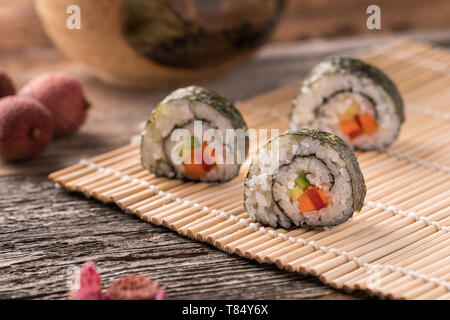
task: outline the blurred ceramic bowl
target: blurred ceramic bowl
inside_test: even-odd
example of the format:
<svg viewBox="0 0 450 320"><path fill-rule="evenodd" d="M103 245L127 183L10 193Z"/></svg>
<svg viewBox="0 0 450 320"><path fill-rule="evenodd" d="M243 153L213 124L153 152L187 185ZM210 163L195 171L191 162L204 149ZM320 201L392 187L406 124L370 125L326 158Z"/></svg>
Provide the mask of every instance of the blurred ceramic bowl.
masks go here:
<svg viewBox="0 0 450 320"><path fill-rule="evenodd" d="M189 84L214 78L251 55L260 46L266 41L277 22L285 0L86 0L35 0L36 7L46 32L60 50L69 57L82 62L93 69L98 76L111 82L142 87L159 87ZM66 12L69 5L78 5L81 13L81 29L69 29L65 24L70 15Z"/></svg>

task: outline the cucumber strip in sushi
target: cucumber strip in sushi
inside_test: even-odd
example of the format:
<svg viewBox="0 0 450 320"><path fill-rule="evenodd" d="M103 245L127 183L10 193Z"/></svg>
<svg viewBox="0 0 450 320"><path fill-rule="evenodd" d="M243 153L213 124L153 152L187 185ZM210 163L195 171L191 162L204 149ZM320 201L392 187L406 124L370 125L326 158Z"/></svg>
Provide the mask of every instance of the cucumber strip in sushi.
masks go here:
<svg viewBox="0 0 450 320"><path fill-rule="evenodd" d="M399 133L401 125L404 121L404 111L403 102L395 84L379 69L358 59L345 57L338 57L320 63L314 67L299 89L293 103L290 119L291 128L313 128L337 134L347 143L357 150L383 150L390 146L396 139Z"/></svg>
<svg viewBox="0 0 450 320"><path fill-rule="evenodd" d="M345 221L362 208L366 192L366 185L356 157L350 147L336 135L312 129L297 129L288 131L272 139L256 153L251 163L244 187L244 205L253 220L275 227L279 226L287 228L303 225L314 227L332 226Z"/></svg>
<svg viewBox="0 0 450 320"><path fill-rule="evenodd" d="M248 138L245 134L247 127L240 113L229 100L210 90L195 86L191 86L176 90L170 94L156 107L147 123L142 135L141 160L143 166L156 175L198 181L227 181L237 176L241 164L245 159L248 153ZM226 139L229 130L234 133L238 130L246 143L235 146L235 139ZM185 133L182 137L180 133Z"/></svg>

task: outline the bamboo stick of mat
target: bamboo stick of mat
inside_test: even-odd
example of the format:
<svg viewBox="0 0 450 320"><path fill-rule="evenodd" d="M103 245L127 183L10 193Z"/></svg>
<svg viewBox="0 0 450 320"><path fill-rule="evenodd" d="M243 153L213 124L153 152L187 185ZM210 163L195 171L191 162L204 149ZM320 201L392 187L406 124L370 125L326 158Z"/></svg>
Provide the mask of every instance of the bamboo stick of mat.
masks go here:
<svg viewBox="0 0 450 320"><path fill-rule="evenodd" d="M411 299L450 299L449 273L450 215L450 91L450 52L430 45L403 39L366 54L363 58L381 68L397 83L406 103L406 121L397 142L386 152L370 152L357 154L368 188L364 209L347 222L329 229L314 229L300 228L292 230L268 228L252 221L242 204L243 181L249 165L243 165L238 177L222 185L188 182L157 177L142 168L139 158L139 144L128 145L51 174L49 178L70 191L80 192L105 202L112 202L128 213L135 214L145 221L168 227L188 237L209 243L222 250L264 263L274 263L281 269L317 276L322 282L347 291L364 290L380 297ZM298 86L297 82L236 104L251 128L260 129L274 128L283 131L289 128L288 119L291 101ZM252 141L252 154L268 137Z"/></svg>

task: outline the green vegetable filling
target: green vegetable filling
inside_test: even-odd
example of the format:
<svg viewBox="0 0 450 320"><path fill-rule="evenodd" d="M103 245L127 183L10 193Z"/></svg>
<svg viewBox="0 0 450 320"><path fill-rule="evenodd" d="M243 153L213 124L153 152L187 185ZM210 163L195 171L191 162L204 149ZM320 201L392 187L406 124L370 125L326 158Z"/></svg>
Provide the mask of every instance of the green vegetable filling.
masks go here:
<svg viewBox="0 0 450 320"><path fill-rule="evenodd" d="M295 180L295 185L301 188L303 191L307 189L311 184L307 178L305 173L299 175L298 176Z"/></svg>
<svg viewBox="0 0 450 320"><path fill-rule="evenodd" d="M201 146L199 141L198 140L195 136L185 136L183 139L183 144L179 151L179 156L182 157L183 157L183 151L184 149L188 150L192 150L197 148Z"/></svg>
<svg viewBox="0 0 450 320"><path fill-rule="evenodd" d="M298 199L303 193L311 184L306 177L305 173L298 175L296 179L295 180L295 184L294 188L290 189L288 192L292 202L297 201Z"/></svg>
<svg viewBox="0 0 450 320"><path fill-rule="evenodd" d="M301 194L303 194L304 191L298 186L295 186L295 187L289 190L288 193L292 202L297 201Z"/></svg>
<svg viewBox="0 0 450 320"><path fill-rule="evenodd" d="M184 137L183 146L186 148L194 149L200 147L200 143L196 137L195 136L191 136L189 137Z"/></svg>

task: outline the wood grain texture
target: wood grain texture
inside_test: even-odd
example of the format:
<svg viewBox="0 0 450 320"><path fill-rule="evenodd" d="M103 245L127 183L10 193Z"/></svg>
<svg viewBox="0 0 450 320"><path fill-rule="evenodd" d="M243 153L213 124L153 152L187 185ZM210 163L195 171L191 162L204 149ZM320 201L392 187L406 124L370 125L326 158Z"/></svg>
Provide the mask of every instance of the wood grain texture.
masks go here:
<svg viewBox="0 0 450 320"><path fill-rule="evenodd" d="M126 212L131 212L147 222L167 227L192 239L213 244L218 249L264 263L275 263L280 269L318 276L324 283L347 291L366 290L378 296L399 299L437 299L448 291L449 251L446 247L450 241L449 230L449 192L438 192L450 188L448 170L450 145L445 134L450 128L448 113L450 106L442 97L448 94L449 79L446 68L450 60L448 51L426 44L403 39L364 53L363 59L386 71L388 75L398 86L406 105L405 115L406 121L396 142L385 152L356 153L367 187L365 206L348 221L328 230L310 230L303 228L290 231L288 236L285 229L266 228L258 224L252 224L242 205L242 191L246 168L233 181L219 186L188 183L156 177L142 168L139 159L139 145L129 145L51 174L49 178L70 191L76 191L104 202L114 203ZM294 82L237 104L251 129L278 127L282 132L288 128L288 115L298 82ZM250 158L255 151L257 141L251 138ZM377 280L374 286L374 270L382 269L386 276L376 273ZM410 183L420 180L420 185ZM134 174L125 168L133 168Z"/></svg>
<svg viewBox="0 0 450 320"><path fill-rule="evenodd" d="M0 299L12 298L41 299L66 299L70 267L78 266L88 259L94 259L107 286L116 278L131 273L143 274L158 280L167 288L168 296L172 299L266 299L329 298L335 299L351 297L326 287L314 279L278 270L273 266L263 265L221 252L210 246L188 239L160 227L155 227L123 214L119 209L91 200L87 201L80 195L68 194L61 189L57 189L45 176L38 175L25 177L18 176L2 177L2 195L0 202Z"/></svg>
<svg viewBox="0 0 450 320"><path fill-rule="evenodd" d="M263 265L221 252L208 245L187 239L171 231L144 223L137 219L123 214L120 210L55 188L46 176L50 172L126 144L132 135L139 131L139 123L146 119L154 105L168 93L171 89L147 91L120 88L101 83L82 66L61 56L44 37L34 41L18 41L18 37L28 37L21 28L2 28L0 35L5 34L10 40L0 46L0 64L9 71L19 87L38 74L49 71L64 71L80 79L93 106L87 122L79 133L70 137L56 139L38 158L15 164L0 162L0 298L53 299L65 299L67 291L68 267L80 265L88 259L95 259L107 286L116 278L129 273L140 273L158 279L168 290L169 297L174 299L191 298L200 299L279 298L288 299L311 298L333 299L368 298L364 295L347 295L324 286L317 280L278 270L275 266ZM364 49L371 45L391 40L392 36L372 38L341 39L337 41L314 41L291 45L274 45L266 47L252 60L215 81L206 85L235 100L242 100L302 77L314 64L327 55L357 49ZM442 45L450 45L450 35L446 33L411 35L420 39L428 39ZM4 26L10 14L0 15L0 25Z"/></svg>
<svg viewBox="0 0 450 320"><path fill-rule="evenodd" d="M110 87L91 77L76 63L65 60L50 48L45 50L31 50L19 56L3 55L9 61L13 76L19 84L44 70L62 70L80 77L93 104L88 121L79 134L55 140L43 154L32 160L17 164L2 163L0 169L0 212L0 298L53 299L65 299L67 290L68 267L80 265L88 259L94 259L98 265L107 285L116 278L129 273L141 273L159 280L168 290L169 297L175 299L237 299L241 298L264 299L274 298L293 299L307 298L338 299L367 298L366 294L348 295L326 287L317 280L278 270L275 266L263 265L221 252L208 245L187 239L171 231L145 223L122 213L119 209L54 188L45 174L74 163L84 157L93 156L126 144L130 137L137 132L139 123L149 115L152 108L168 91L142 91ZM353 40L324 43L309 43L292 46L269 46L251 61L222 78L207 85L236 100L247 98L303 76L320 59L329 54L366 47L373 42L366 40ZM449 38L439 36L438 43L448 43Z"/></svg>

